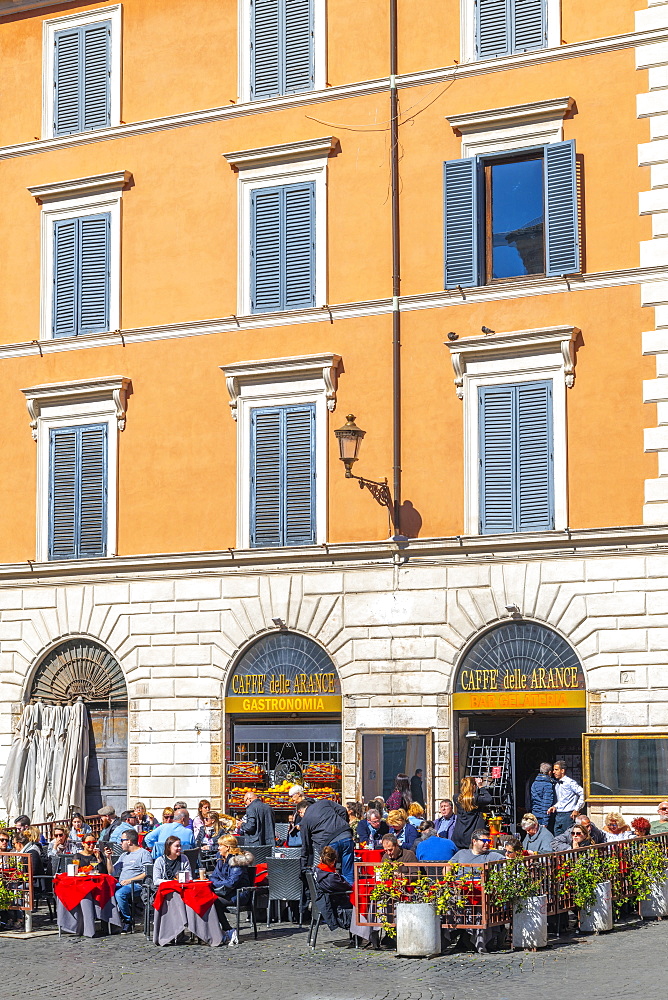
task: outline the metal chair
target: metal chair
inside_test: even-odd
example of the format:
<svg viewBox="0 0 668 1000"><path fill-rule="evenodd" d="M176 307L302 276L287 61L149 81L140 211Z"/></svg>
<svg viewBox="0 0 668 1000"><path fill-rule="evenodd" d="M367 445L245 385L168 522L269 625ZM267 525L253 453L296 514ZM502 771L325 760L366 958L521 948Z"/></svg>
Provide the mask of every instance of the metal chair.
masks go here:
<svg viewBox="0 0 668 1000"><path fill-rule="evenodd" d="M153 903L156 892L156 887L153 882L153 877L154 863L144 863L145 878L142 885L142 900L144 904L144 933L147 940L150 940L151 928L151 921L154 915Z"/></svg>
<svg viewBox="0 0 668 1000"><path fill-rule="evenodd" d="M194 877L196 878L199 865L200 852L199 848L183 850L182 854L188 859Z"/></svg>
<svg viewBox="0 0 668 1000"><path fill-rule="evenodd" d="M287 823L275 823L275 833L276 839L284 844L287 839L289 824Z"/></svg>
<svg viewBox="0 0 668 1000"><path fill-rule="evenodd" d="M301 877L301 864L298 858L277 859L269 857L266 862L267 866L268 882L267 928L270 924L271 916L272 902L299 902L299 927L303 925L304 884ZM278 916L280 920L280 909Z"/></svg>
<svg viewBox="0 0 668 1000"><path fill-rule="evenodd" d="M301 857L301 847L275 847L273 856L279 858L297 858Z"/></svg>
<svg viewBox="0 0 668 1000"><path fill-rule="evenodd" d="M311 920L308 935L307 943L313 949L315 949L319 929L324 920L324 916L317 899L317 891L313 874L308 871L305 873L311 904Z"/></svg>
<svg viewBox="0 0 668 1000"><path fill-rule="evenodd" d="M265 863L273 856L274 846L259 845L246 848L253 854L256 865Z"/></svg>
<svg viewBox="0 0 668 1000"><path fill-rule="evenodd" d="M240 918L242 912L247 912L250 916L255 940L258 936L257 921L257 893L266 888L263 886L256 886L252 884L250 886L237 889L235 895L235 906L226 906L226 912L236 915L236 926L237 938L239 938L240 932ZM248 870L251 883L255 880L256 866L249 866Z"/></svg>

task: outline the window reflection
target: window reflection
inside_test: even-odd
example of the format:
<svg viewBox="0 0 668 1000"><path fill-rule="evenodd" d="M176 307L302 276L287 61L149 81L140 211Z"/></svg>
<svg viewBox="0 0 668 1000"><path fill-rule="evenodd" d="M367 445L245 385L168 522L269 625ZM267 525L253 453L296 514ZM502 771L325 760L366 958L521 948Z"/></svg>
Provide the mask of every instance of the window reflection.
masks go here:
<svg viewBox="0 0 668 1000"><path fill-rule="evenodd" d="M543 157L537 158L501 162L488 164L488 198L491 203L488 207L488 249L491 245L490 278L497 279L544 273L544 216L543 193Z"/></svg>

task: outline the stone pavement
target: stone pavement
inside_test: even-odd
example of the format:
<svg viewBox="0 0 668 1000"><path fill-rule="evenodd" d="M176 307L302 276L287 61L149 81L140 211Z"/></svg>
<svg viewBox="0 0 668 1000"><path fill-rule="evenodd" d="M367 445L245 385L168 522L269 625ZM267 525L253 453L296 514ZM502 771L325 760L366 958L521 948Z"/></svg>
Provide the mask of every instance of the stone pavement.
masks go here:
<svg viewBox="0 0 668 1000"><path fill-rule="evenodd" d="M91 1000L103 997L164 995L171 988L181 998L194 991L200 999L216 995L254 1000L357 1000L468 1000L485 997L495 1000L569 1000L581 996L591 1000L654 998L666 993L662 981L668 949L668 921L643 924L634 921L598 937L568 937L539 953L505 952L480 956L473 953L449 953L436 959L400 959L391 951L348 950L346 935L321 929L316 952L306 948L306 933L286 924L261 934L256 943L244 928L241 947L213 949L192 944L159 949L146 941L141 933L90 940L53 936L21 941L0 936L0 996L5 1000L27 997Z"/></svg>

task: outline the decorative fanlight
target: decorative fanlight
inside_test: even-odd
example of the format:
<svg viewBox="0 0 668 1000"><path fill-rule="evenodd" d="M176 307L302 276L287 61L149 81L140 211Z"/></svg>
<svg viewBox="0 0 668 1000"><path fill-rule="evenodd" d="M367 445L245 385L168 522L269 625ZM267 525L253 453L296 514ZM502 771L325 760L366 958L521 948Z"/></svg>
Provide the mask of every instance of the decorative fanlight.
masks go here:
<svg viewBox="0 0 668 1000"><path fill-rule="evenodd" d="M53 649L38 668L33 684L31 694L31 701L41 701L46 704L68 704L80 698L87 703L127 703L127 691L123 673L118 663L110 653L99 645L86 640L80 639L66 642Z"/></svg>

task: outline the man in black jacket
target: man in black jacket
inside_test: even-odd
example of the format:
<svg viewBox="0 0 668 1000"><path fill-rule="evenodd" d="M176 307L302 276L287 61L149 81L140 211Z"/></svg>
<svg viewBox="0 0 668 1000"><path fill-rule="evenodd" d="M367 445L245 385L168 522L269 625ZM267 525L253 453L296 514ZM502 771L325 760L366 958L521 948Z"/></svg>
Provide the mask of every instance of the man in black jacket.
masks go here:
<svg viewBox="0 0 668 1000"><path fill-rule="evenodd" d="M343 878L352 885L354 878L354 848L352 831L349 825L347 812L340 804L327 799L320 799L308 805L301 823L302 848L301 855L302 868L305 870L313 865L314 854L319 855L326 845L335 848L340 861Z"/></svg>
<svg viewBox="0 0 668 1000"><path fill-rule="evenodd" d="M246 846L252 849L253 846L274 846L276 842L274 819L270 806L262 801L255 792L247 792L244 797L244 803L246 807L245 816L240 825L239 832L246 837Z"/></svg>

